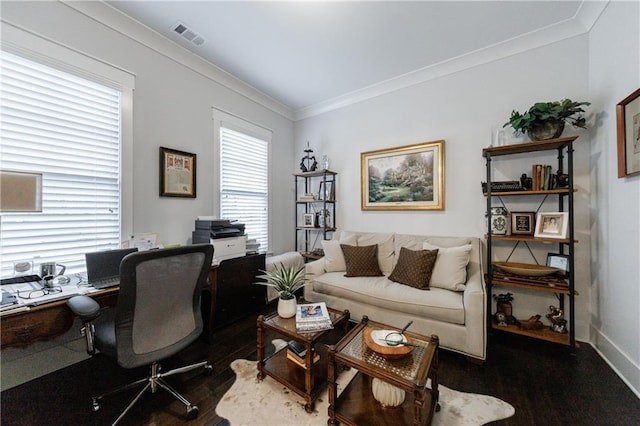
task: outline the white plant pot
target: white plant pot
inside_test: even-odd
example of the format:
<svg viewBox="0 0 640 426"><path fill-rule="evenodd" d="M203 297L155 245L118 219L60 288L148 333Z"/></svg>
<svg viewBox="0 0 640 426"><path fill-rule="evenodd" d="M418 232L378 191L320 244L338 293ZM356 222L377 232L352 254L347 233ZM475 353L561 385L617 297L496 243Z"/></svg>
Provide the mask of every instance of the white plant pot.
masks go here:
<svg viewBox="0 0 640 426"><path fill-rule="evenodd" d="M278 303L277 311L279 316L283 318L288 318L293 317L296 313L297 302L295 298L286 300L279 298Z"/></svg>
<svg viewBox="0 0 640 426"><path fill-rule="evenodd" d="M372 378L372 392L376 400L384 407L395 407L400 406L404 402L405 396L405 391L397 387L376 378Z"/></svg>

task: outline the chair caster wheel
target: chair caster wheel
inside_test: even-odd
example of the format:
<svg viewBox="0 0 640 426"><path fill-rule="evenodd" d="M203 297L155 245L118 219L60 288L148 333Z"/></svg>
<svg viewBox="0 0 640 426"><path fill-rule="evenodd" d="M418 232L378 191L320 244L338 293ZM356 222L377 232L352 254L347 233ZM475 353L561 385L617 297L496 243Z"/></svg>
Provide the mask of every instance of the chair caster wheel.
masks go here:
<svg viewBox="0 0 640 426"><path fill-rule="evenodd" d="M205 370L205 374L208 376L211 376L213 373L213 367L209 364L208 364L204 366Z"/></svg>
<svg viewBox="0 0 640 426"><path fill-rule="evenodd" d="M95 399L93 399L92 406L94 412L95 412L99 411L100 407L100 406L99 402Z"/></svg>
<svg viewBox="0 0 640 426"><path fill-rule="evenodd" d="M198 417L199 413L199 409L196 405L191 405L186 407L186 419L188 420L192 420Z"/></svg>

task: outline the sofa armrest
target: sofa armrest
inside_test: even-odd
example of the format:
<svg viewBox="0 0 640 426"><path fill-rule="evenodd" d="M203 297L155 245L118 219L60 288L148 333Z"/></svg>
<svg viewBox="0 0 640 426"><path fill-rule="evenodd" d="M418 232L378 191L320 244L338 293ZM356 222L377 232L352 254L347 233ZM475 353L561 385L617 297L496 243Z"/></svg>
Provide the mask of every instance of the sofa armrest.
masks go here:
<svg viewBox="0 0 640 426"><path fill-rule="evenodd" d="M305 271L308 280L313 281L315 277L325 274L325 262L324 258L321 258L305 264Z"/></svg>
<svg viewBox="0 0 640 426"><path fill-rule="evenodd" d="M468 271L466 286L463 296L463 302L465 310L465 325L469 331L468 336L468 345L474 353L483 353L483 359L486 359L486 350L487 302L486 285L484 279L481 255L476 259L471 259Z"/></svg>

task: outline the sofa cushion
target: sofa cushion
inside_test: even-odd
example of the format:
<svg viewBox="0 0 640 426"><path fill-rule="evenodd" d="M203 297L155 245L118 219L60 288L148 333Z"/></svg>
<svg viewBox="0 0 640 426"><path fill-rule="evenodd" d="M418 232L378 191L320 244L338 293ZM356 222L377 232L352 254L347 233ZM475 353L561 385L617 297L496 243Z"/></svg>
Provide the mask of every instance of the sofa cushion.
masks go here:
<svg viewBox="0 0 640 426"><path fill-rule="evenodd" d="M432 288L429 292L396 283L383 276L379 277L363 277L345 278L341 272L332 272L316 277L311 285L314 292L327 295L346 300L351 300L372 306L372 313L377 309L399 312L454 324L464 324L465 315L462 292L455 292L438 288Z"/></svg>
<svg viewBox="0 0 640 426"><path fill-rule="evenodd" d="M353 236L346 236L338 240L323 240L322 243L324 254L325 263L324 267L327 272L346 271L346 265L342 249L339 244L356 245L356 238L354 234Z"/></svg>
<svg viewBox="0 0 640 426"><path fill-rule="evenodd" d="M430 286L442 288L457 291L464 291L466 287L467 273L467 265L470 259L471 244L468 244L456 247L439 247L424 241L423 249L429 250L438 249L437 257L431 278Z"/></svg>
<svg viewBox="0 0 640 426"><path fill-rule="evenodd" d="M357 239L357 246L378 245L378 262L380 268L384 274L388 275L393 271L395 253L394 250L394 233L357 232L347 231L343 231L340 235L340 239L355 236ZM417 249L421 249L420 245Z"/></svg>
<svg viewBox="0 0 640 426"><path fill-rule="evenodd" d="M392 281L407 285L416 288L425 290L429 290L429 283L437 256L439 250L412 250L402 247L400 251L396 265L388 278Z"/></svg>
<svg viewBox="0 0 640 426"><path fill-rule="evenodd" d="M364 246L354 246L343 244L339 244L343 251L346 267L346 272L345 277L379 276L383 275L378 264L378 258L377 254L378 250L378 245Z"/></svg>

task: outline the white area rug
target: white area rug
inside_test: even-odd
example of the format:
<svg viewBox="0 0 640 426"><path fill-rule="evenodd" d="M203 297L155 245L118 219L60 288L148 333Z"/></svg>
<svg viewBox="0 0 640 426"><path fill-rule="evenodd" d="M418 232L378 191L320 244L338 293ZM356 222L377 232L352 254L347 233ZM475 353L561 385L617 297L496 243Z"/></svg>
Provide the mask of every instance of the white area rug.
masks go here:
<svg viewBox="0 0 640 426"><path fill-rule="evenodd" d="M216 409L218 415L229 420L232 426L293 425L312 425L325 426L327 422L328 395L326 389L315 402L315 411L309 415L304 409L304 400L296 394L267 376L262 382L257 380L257 366L255 361L239 359L232 362L231 367L236 374L236 381L219 402ZM433 425L479 425L510 417L515 413L514 407L500 399L485 395L459 392L439 384L441 410L434 415ZM338 394L357 371L352 369L341 374L338 379ZM279 342L273 341L277 348Z"/></svg>

